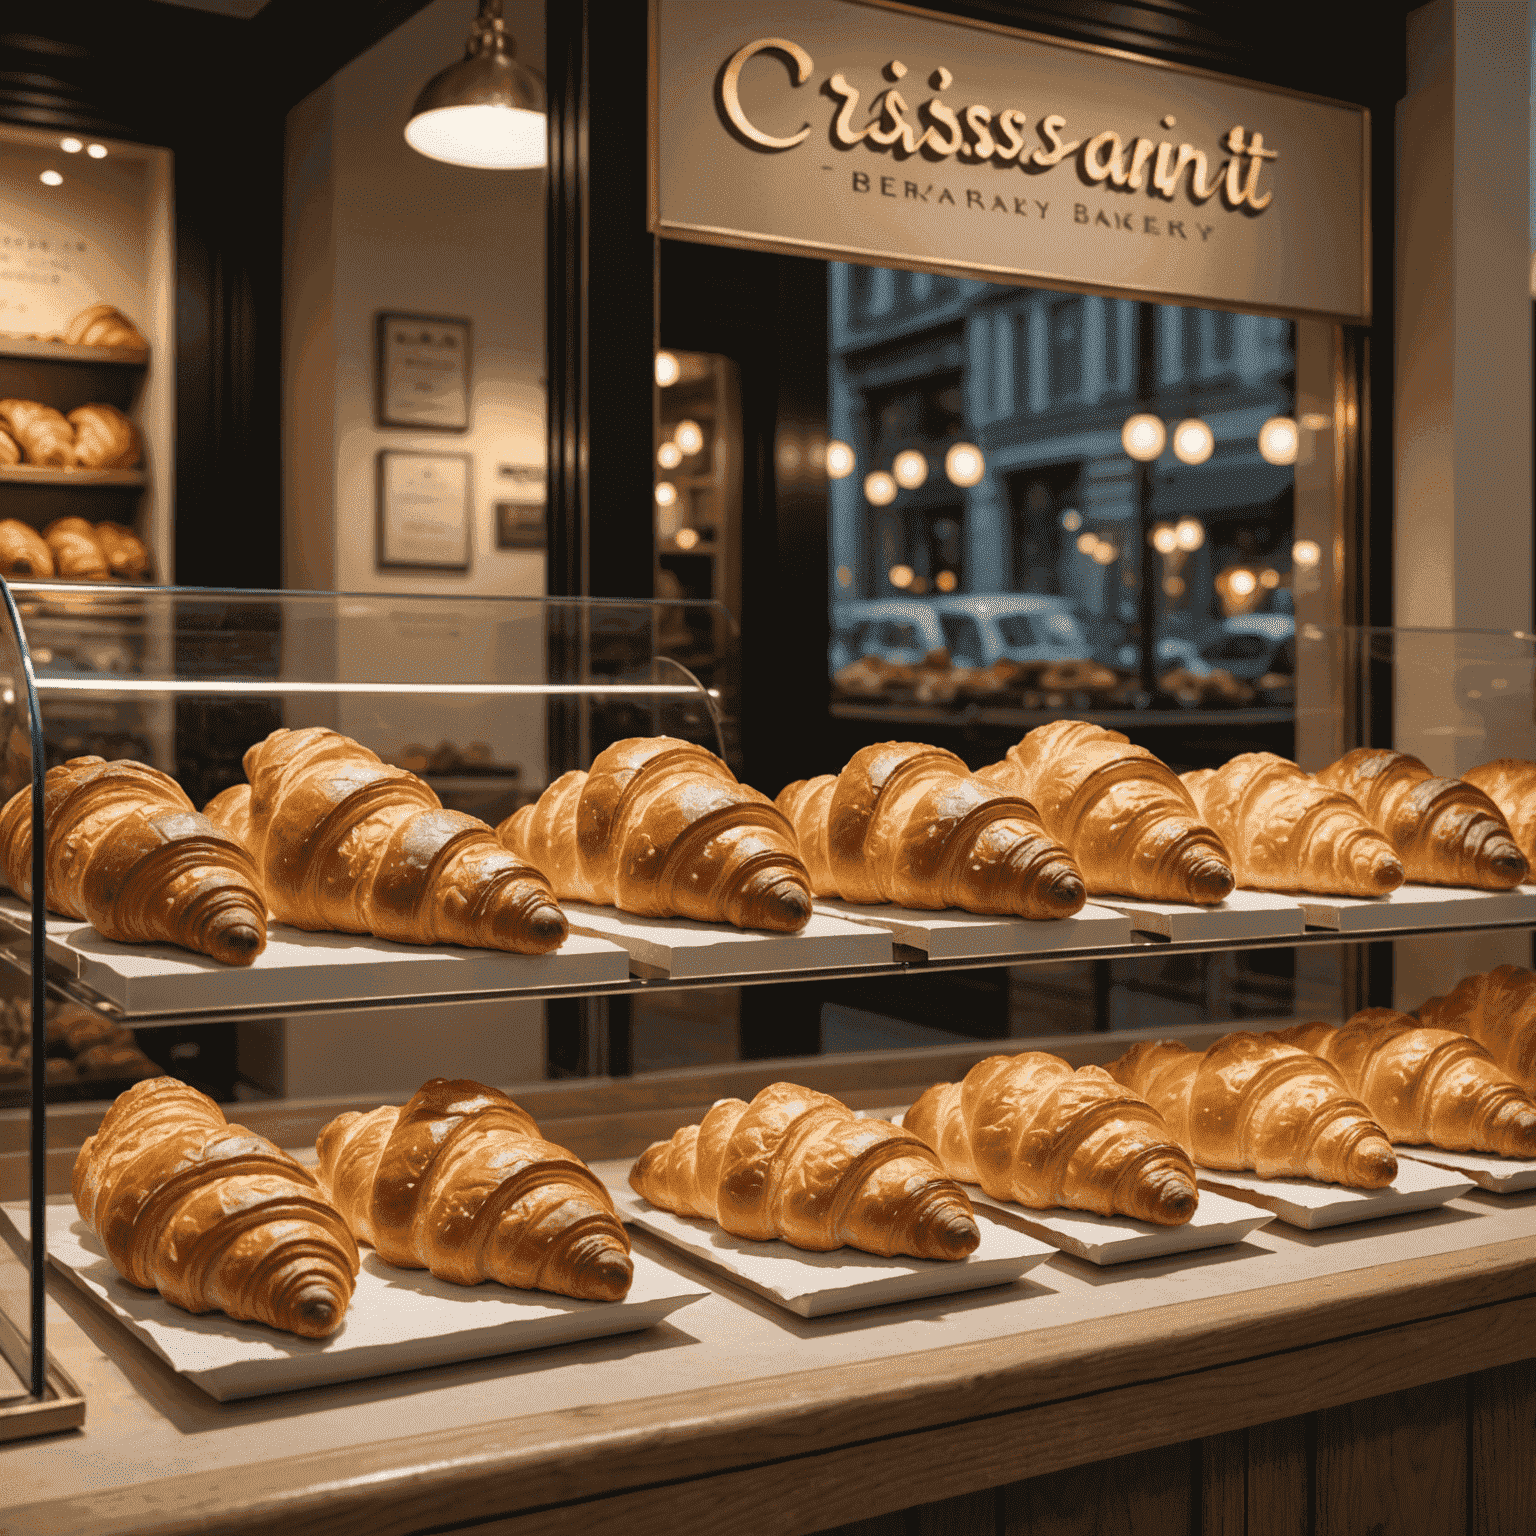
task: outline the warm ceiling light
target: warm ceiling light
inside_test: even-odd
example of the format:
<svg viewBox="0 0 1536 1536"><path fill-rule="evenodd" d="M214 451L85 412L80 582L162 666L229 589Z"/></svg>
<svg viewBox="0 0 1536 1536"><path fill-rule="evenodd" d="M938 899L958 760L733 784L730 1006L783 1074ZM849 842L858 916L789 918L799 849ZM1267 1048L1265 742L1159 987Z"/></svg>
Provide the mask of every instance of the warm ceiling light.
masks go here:
<svg viewBox="0 0 1536 1536"><path fill-rule="evenodd" d="M60 147L63 152L71 154L79 153L84 147L83 142L75 137L64 137L60 143Z"/></svg>
<svg viewBox="0 0 1536 1536"><path fill-rule="evenodd" d="M876 506L889 505L897 496L897 486L891 475L882 471L876 471L866 476L864 483L865 495L869 502Z"/></svg>
<svg viewBox="0 0 1536 1536"><path fill-rule="evenodd" d="M1082 527L1082 515L1075 509L1067 509L1061 516L1061 526L1068 532L1075 532Z"/></svg>
<svg viewBox="0 0 1536 1536"><path fill-rule="evenodd" d="M1076 546L1080 553L1092 556L1098 545L1099 541L1097 535L1090 531L1080 534L1076 542Z"/></svg>
<svg viewBox="0 0 1536 1536"><path fill-rule="evenodd" d="M677 531L674 541L677 547L684 550L695 548L699 542L700 536L697 530L691 527L683 527Z"/></svg>
<svg viewBox="0 0 1536 1536"><path fill-rule="evenodd" d="M1232 593L1238 597L1246 597L1253 593L1257 584L1257 580L1253 572L1245 568L1238 568L1231 571L1228 577L1228 585Z"/></svg>
<svg viewBox="0 0 1536 1536"><path fill-rule="evenodd" d="M465 57L433 77L418 95L404 132L408 145L427 157L454 165L493 169L542 168L548 155L543 78L517 61L514 42L505 29L501 0L482 0L466 46Z"/></svg>
<svg viewBox="0 0 1536 1536"><path fill-rule="evenodd" d="M934 584L941 593L950 593L956 590L959 582L956 573L951 570L942 570L936 575Z"/></svg>
<svg viewBox="0 0 1536 1536"><path fill-rule="evenodd" d="M662 468L670 470L676 468L681 462L683 457L682 450L675 441L667 441L658 448L657 455L657 462Z"/></svg>
<svg viewBox="0 0 1536 1536"><path fill-rule="evenodd" d="M1124 451L1133 459L1144 462L1155 460L1163 451L1167 438L1166 429L1163 422L1154 415L1143 413L1128 418L1122 428L1121 440Z"/></svg>
<svg viewBox="0 0 1536 1536"><path fill-rule="evenodd" d="M911 567L904 564L898 564L891 567L888 573L888 579L893 586L904 589L910 587L914 580L914 573Z"/></svg>
<svg viewBox="0 0 1536 1536"><path fill-rule="evenodd" d="M1151 542L1158 553L1166 556L1172 554L1178 547L1177 533L1172 525L1164 523L1154 527L1151 536Z"/></svg>
<svg viewBox="0 0 1536 1536"><path fill-rule="evenodd" d="M1321 547L1316 541L1309 539L1300 539L1293 544L1292 555L1293 561L1298 567L1311 568L1319 564L1321 557Z"/></svg>
<svg viewBox="0 0 1536 1536"><path fill-rule="evenodd" d="M907 489L916 489L924 484L928 475L928 460L919 450L909 449L897 454L893 463L892 471L897 484Z"/></svg>
<svg viewBox="0 0 1536 1536"><path fill-rule="evenodd" d="M1273 568L1267 567L1259 571L1259 583L1267 590L1273 590L1277 588L1280 580L1278 571Z"/></svg>
<svg viewBox="0 0 1536 1536"><path fill-rule="evenodd" d="M64 179L60 173L51 168L40 173L39 180L45 185L52 187L60 186Z"/></svg>
<svg viewBox="0 0 1536 1536"><path fill-rule="evenodd" d="M672 438L684 455L694 455L701 451L704 444L704 434L698 423L690 419L686 419L678 423Z"/></svg>
<svg viewBox="0 0 1536 1536"><path fill-rule="evenodd" d="M981 449L973 444L963 442L952 445L946 453L945 462L945 472L948 479L954 484L961 487L970 487L978 484L985 474L985 461Z"/></svg>
<svg viewBox="0 0 1536 1536"><path fill-rule="evenodd" d="M1292 465L1296 461L1299 443L1299 435L1296 422L1289 417L1277 416L1267 420L1260 429L1258 436L1258 445L1261 456L1268 462L1281 466Z"/></svg>
<svg viewBox="0 0 1536 1536"><path fill-rule="evenodd" d="M664 388L670 386L678 381L681 371L679 361L673 352L660 351L655 355L654 372L657 385Z"/></svg>
<svg viewBox="0 0 1536 1536"><path fill-rule="evenodd" d="M1193 552L1201 548L1205 541L1205 531L1202 523L1197 518L1187 517L1181 519L1175 527L1174 532L1178 547L1187 552Z"/></svg>
<svg viewBox="0 0 1536 1536"><path fill-rule="evenodd" d="M1328 429L1332 424L1332 418L1327 414L1320 412L1310 412L1302 415L1299 419L1300 426L1308 431L1319 432Z"/></svg>
<svg viewBox="0 0 1536 1536"><path fill-rule="evenodd" d="M825 449L825 467L829 478L843 478L852 473L856 466L856 455L851 446L841 440L830 440Z"/></svg>
<svg viewBox="0 0 1536 1536"><path fill-rule="evenodd" d="M675 484L664 480L656 483L654 495L657 506L668 507L676 502L678 493Z"/></svg>
<svg viewBox="0 0 1536 1536"><path fill-rule="evenodd" d="M1118 551L1112 543L1106 540L1099 540L1092 552L1092 558L1102 566L1106 566L1118 558Z"/></svg>
<svg viewBox="0 0 1536 1536"><path fill-rule="evenodd" d="M1173 431L1173 447L1176 457L1185 464L1197 465L1209 459L1214 449L1214 438L1210 426L1196 417L1178 422Z"/></svg>
<svg viewBox="0 0 1536 1536"><path fill-rule="evenodd" d="M106 146L96 141L87 146L86 152L90 158L98 160L106 158L108 154L108 150Z"/></svg>

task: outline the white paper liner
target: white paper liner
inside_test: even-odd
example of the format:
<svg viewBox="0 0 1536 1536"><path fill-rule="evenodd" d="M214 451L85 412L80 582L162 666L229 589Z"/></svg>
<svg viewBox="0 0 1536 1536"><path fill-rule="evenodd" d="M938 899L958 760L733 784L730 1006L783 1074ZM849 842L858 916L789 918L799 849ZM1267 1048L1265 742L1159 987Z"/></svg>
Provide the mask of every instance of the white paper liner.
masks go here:
<svg viewBox="0 0 1536 1536"><path fill-rule="evenodd" d="M1536 1161L1486 1154L1450 1151L1428 1146L1402 1145L1394 1148L1400 1159L1407 1158L1463 1175L1484 1189L1494 1193L1511 1194L1536 1188Z"/></svg>
<svg viewBox="0 0 1536 1536"><path fill-rule="evenodd" d="M1536 923L1536 886L1527 885L1505 892L1407 884L1382 898L1354 898L1304 893L1295 898L1303 908L1308 926L1347 932L1383 931L1398 928L1441 927L1454 928L1525 922Z"/></svg>
<svg viewBox="0 0 1536 1536"><path fill-rule="evenodd" d="M1269 1209L1287 1224L1306 1229L1319 1229L1431 1209L1473 1188L1471 1178L1405 1158L1400 1160L1394 1183L1381 1190L1364 1190L1300 1178L1264 1179L1253 1173L1197 1168L1199 1185Z"/></svg>
<svg viewBox="0 0 1536 1536"><path fill-rule="evenodd" d="M1125 914L1135 931L1151 933L1175 942L1228 941L1301 935L1307 923L1299 900L1277 893L1236 890L1222 903L1211 907L1130 899L1113 896L1095 896L1094 901Z"/></svg>
<svg viewBox="0 0 1536 1536"><path fill-rule="evenodd" d="M925 952L931 959L956 959L982 956L1028 954L1122 946L1131 942L1131 923L1107 905L1090 903L1069 918L1034 921L953 910L927 911L888 905L861 905L830 899L816 899L815 912L890 932L896 943Z"/></svg>

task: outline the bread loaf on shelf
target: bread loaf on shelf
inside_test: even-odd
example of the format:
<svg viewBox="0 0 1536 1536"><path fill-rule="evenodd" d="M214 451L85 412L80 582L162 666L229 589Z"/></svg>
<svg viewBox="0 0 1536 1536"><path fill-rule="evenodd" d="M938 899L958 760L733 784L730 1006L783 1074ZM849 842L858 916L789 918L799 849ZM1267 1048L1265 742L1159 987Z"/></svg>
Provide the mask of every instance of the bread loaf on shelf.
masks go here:
<svg viewBox="0 0 1536 1536"><path fill-rule="evenodd" d="M775 802L791 822L816 895L837 896L854 903L892 903L906 908L959 910L1042 919L1066 917L1080 910L1086 898L1082 877L1070 855L1046 833L1029 802L972 776L962 760L947 751L914 743L887 743L860 749L838 775L790 784Z"/></svg>
<svg viewBox="0 0 1536 1536"><path fill-rule="evenodd" d="M616 907L642 916L677 917L789 932L803 928L811 915L810 881L787 818L764 794L738 781L724 762L701 746L665 736L621 740L597 755L589 773L570 771L551 784L536 803L519 809L496 829L505 846L547 873L560 898Z"/></svg>
<svg viewBox="0 0 1536 1536"><path fill-rule="evenodd" d="M250 784L231 787L210 801L205 812L214 824L249 851L274 917L301 929L371 934L382 939L418 944L448 943L522 953L547 953L565 941L567 924L542 873L503 847L489 826L469 815L445 809L424 779L389 765L355 741L322 727L277 730L247 750L243 762Z"/></svg>
<svg viewBox="0 0 1536 1536"><path fill-rule="evenodd" d="M105 938L124 943L171 943L231 965L250 965L266 946L266 904L259 892L256 867L242 846L196 812L180 786L162 772L139 762L86 756L50 768L45 775L45 901L50 911L90 922ZM31 898L31 787L23 787L0 809L0 857L9 885L24 900Z"/></svg>
<svg viewBox="0 0 1536 1536"><path fill-rule="evenodd" d="M1089 896L1100 894L1169 902L1214 905L1226 899L1233 887L1232 861L1221 837L1206 823L1177 776L1148 750L1131 744L1124 735L1082 721L1056 721L1029 732L1001 761L981 770L977 777L1035 805L1047 833L1069 851L1082 872Z"/></svg>
<svg viewBox="0 0 1536 1536"><path fill-rule="evenodd" d="M1294 763L1267 752L1241 754L1217 770L1198 770L1182 776L1201 812L1232 851L1238 886L1250 889L1366 897L1385 896L1404 882L1404 866L1393 848L1348 795L1319 783Z"/></svg>
<svg viewBox="0 0 1536 1536"><path fill-rule="evenodd" d="M1360 1188L1382 1188L1396 1177L1396 1157L1382 1128L1346 1087L1336 1069L1313 1054L1274 1035L1237 1032L1223 1037L1202 1054L1172 1041L1139 1042L1106 1068L1113 1077L1159 1109L1174 1138L1187 1150L1197 1167L1252 1171L1263 1177L1302 1177Z"/></svg>
<svg viewBox="0 0 1536 1536"><path fill-rule="evenodd" d="M606 1189L579 1157L543 1139L533 1119L504 1093L476 1082L436 1078L423 1085L405 1106L344 1113L321 1130L317 1143L320 1182L358 1241L371 1245L385 1262L404 1268L427 1269L437 1278L467 1286L491 1279L516 1288L544 1290L580 1299L614 1301L628 1293L633 1270L627 1238Z"/></svg>
<svg viewBox="0 0 1536 1536"><path fill-rule="evenodd" d="M1526 1092L1536 1097L1536 972L1513 965L1502 965L1491 971L1465 977L1449 994L1428 999L1418 1010L1419 1020L1428 1027L1458 1031L1473 1038Z"/></svg>
<svg viewBox="0 0 1536 1536"><path fill-rule="evenodd" d="M1462 775L1462 779L1486 795L1496 806L1507 822L1515 841L1531 869L1536 871L1536 761L1514 758L1501 758L1473 767Z"/></svg>
<svg viewBox="0 0 1536 1536"><path fill-rule="evenodd" d="M13 517L0 521L0 574L10 577L48 579L56 575L51 551L46 541L35 529Z"/></svg>
<svg viewBox="0 0 1536 1536"><path fill-rule="evenodd" d="M109 565L90 523L80 516L69 516L50 523L44 530L43 535L52 554L57 575L65 578L96 581L105 580L109 574Z"/></svg>
<svg viewBox="0 0 1536 1536"><path fill-rule="evenodd" d="M72 468L75 463L75 431L62 413L47 405L20 399L0 399L0 421L22 449L26 463L47 468Z"/></svg>
<svg viewBox="0 0 1536 1536"><path fill-rule="evenodd" d="M78 467L93 469L127 469L135 467L140 461L142 450L138 429L128 417L108 403L89 403L69 412L67 419L75 434L75 454Z"/></svg>
<svg viewBox="0 0 1536 1536"><path fill-rule="evenodd" d="M1360 1010L1341 1028L1322 1023L1301 1024L1278 1032L1278 1037L1329 1061L1394 1143L1427 1144L1448 1150L1490 1153L1525 1158L1536 1157L1536 1103L1468 1034L1430 1027L1388 1008Z"/></svg>
<svg viewBox="0 0 1536 1536"><path fill-rule="evenodd" d="M1352 751L1314 776L1322 786L1350 795L1374 827L1386 837L1401 860L1409 882L1507 891L1527 878L1527 863L1499 809L1483 792L1465 780L1433 776L1423 762L1412 755L1385 749L1362 748Z"/></svg>
<svg viewBox="0 0 1536 1536"><path fill-rule="evenodd" d="M98 303L87 307L72 319L60 338L71 344L130 349L148 349L148 342L132 322L110 303Z"/></svg>
<svg viewBox="0 0 1536 1536"><path fill-rule="evenodd" d="M946 1172L961 1182L979 1185L987 1195L1037 1209L1066 1208L1090 1211L1103 1216L1121 1215L1166 1226L1188 1223L1199 1201L1195 1171L1187 1152L1175 1142L1159 1112L1096 1065L1074 1069L1061 1058L1039 1051L1013 1056L994 1056L972 1067L961 1082L931 1086L903 1116L903 1126L935 1149Z"/></svg>
<svg viewBox="0 0 1536 1536"><path fill-rule="evenodd" d="M130 580L144 578L150 574L150 554L146 545L132 530L121 524L105 520L92 526L93 535L112 576Z"/></svg>
<svg viewBox="0 0 1536 1536"><path fill-rule="evenodd" d="M669 1141L655 1143L642 1154L630 1172L629 1184L652 1205L682 1215L710 1219L731 1235L759 1241L777 1239L814 1252L849 1246L885 1257L901 1254L928 1259L961 1259L976 1249L981 1238L969 1199L925 1141L880 1119L860 1119L836 1098L782 1081L760 1091L750 1105L736 1098L718 1101L699 1124L681 1128Z"/></svg>
<svg viewBox="0 0 1536 1536"><path fill-rule="evenodd" d="M221 1310L234 1319L255 1321L309 1338L326 1337L340 1325L353 1292L360 1256L345 1223L306 1169L266 1139L239 1125L230 1125L215 1102L175 1079L157 1076L132 1086L110 1106L96 1135L86 1140L73 1167L72 1190L75 1206L124 1278L195 1314Z"/></svg>

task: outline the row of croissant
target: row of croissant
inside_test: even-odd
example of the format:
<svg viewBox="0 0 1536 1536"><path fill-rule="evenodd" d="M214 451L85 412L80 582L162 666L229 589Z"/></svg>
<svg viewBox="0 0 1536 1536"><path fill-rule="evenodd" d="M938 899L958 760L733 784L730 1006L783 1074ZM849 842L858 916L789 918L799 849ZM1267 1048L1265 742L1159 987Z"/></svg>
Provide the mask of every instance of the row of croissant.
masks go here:
<svg viewBox="0 0 1536 1536"><path fill-rule="evenodd" d="M1069 1208L1175 1226L1190 1221L1198 1206L1197 1166L1383 1188L1396 1176L1395 1142L1532 1158L1536 1150L1536 973L1504 966L1424 1005L1420 1019L1368 1009L1341 1027L1307 1023L1272 1034L1232 1033L1201 1053L1170 1042L1139 1042L1105 1070L1038 1052L981 1061L959 1082L930 1086L897 1124L859 1117L833 1097L785 1082L714 1105L702 1120L644 1151L629 1173L631 1187L654 1207L714 1222L733 1236L826 1252L846 1245L884 1256L962 1260L981 1240L967 1186L1032 1209ZM118 1098L78 1155L71 1184L76 1206L124 1278L196 1313L214 1310L317 1338L340 1326L352 1296L363 1243L385 1263L467 1286L487 1280L598 1301L622 1299L633 1277L627 1237L607 1190L577 1155L544 1139L531 1117L503 1093L476 1083L432 1079L403 1107L344 1113L320 1131L314 1174L272 1143L226 1120L215 1102L170 1077L139 1082Z"/></svg>
<svg viewBox="0 0 1536 1536"><path fill-rule="evenodd" d="M1180 777L1148 751L1092 724L1064 720L1033 730L1000 761L974 774L952 753L914 743L886 743L859 750L839 774L789 784L773 803L701 747L666 737L624 739L599 754L590 772L569 772L497 827L443 807L425 781L327 728L279 729L244 754L247 781L214 797L200 817L174 779L141 763L80 757L47 771L45 903L120 942L171 942L231 964L250 964L265 945L268 913L296 928L534 953L556 949L568 931L560 900L610 905L642 916L679 917L791 932L808 922L815 897L1044 919L1070 916L1095 894L1212 905L1238 888L1372 897L1387 894L1404 881L1509 890L1536 864L1536 764L1503 758L1456 779L1436 777L1410 754L1361 748L1314 776L1274 754L1253 753ZM0 811L0 863L13 890L31 895L30 791L22 789Z"/></svg>

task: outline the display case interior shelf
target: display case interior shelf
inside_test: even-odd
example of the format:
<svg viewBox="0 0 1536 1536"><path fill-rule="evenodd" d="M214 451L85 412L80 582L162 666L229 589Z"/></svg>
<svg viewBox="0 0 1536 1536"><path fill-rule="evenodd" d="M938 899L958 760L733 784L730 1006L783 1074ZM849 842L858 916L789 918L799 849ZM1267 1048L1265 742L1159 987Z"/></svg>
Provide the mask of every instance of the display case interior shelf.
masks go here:
<svg viewBox="0 0 1536 1536"><path fill-rule="evenodd" d="M0 358L28 359L52 362L81 363L98 366L144 367L149 361L149 350L145 348L102 347L73 344L47 337L15 334L0 334Z"/></svg>
<svg viewBox="0 0 1536 1536"><path fill-rule="evenodd" d="M79 489L122 488L142 488L149 484L149 476L142 469L66 469L22 464L0 468L0 485L29 485Z"/></svg>

